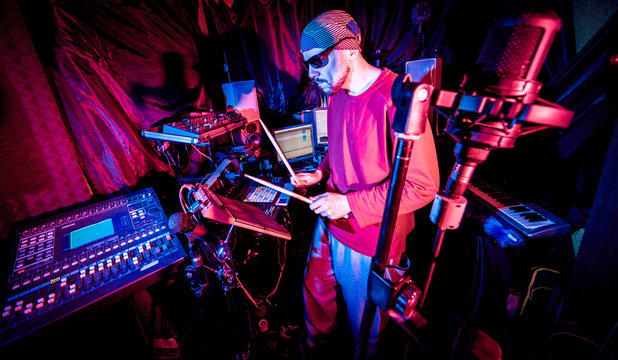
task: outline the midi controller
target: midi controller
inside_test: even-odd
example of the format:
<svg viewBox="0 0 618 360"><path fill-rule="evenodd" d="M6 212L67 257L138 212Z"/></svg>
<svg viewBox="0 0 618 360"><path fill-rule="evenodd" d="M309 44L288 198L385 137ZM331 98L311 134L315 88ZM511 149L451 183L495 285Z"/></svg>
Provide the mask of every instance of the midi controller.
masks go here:
<svg viewBox="0 0 618 360"><path fill-rule="evenodd" d="M0 301L0 346L84 308L106 300L111 301L150 285L175 271L187 254L175 233L168 229L168 219L153 188L148 188L26 224L17 228L15 248L8 272L8 277Z"/></svg>
<svg viewBox="0 0 618 360"><path fill-rule="evenodd" d="M166 123L161 125L146 129L142 129L141 133L143 137L149 140L165 140L175 142L197 145L208 145L212 139L222 135L227 134L234 130L244 128L247 123L247 119L241 114L234 110L229 110L222 112L192 112L178 120Z"/></svg>

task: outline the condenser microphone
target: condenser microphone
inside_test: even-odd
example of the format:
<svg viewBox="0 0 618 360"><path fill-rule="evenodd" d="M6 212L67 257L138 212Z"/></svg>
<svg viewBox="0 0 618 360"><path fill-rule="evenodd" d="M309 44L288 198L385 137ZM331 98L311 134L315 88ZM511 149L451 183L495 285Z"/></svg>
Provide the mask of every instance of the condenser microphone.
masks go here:
<svg viewBox="0 0 618 360"><path fill-rule="evenodd" d="M192 244L195 240L195 239L206 240L207 235L209 235L208 229L204 226L200 224L195 223L190 215L186 213L182 212L178 212L171 215L168 220L168 225L171 230L177 233L182 233L186 235Z"/></svg>
<svg viewBox="0 0 618 360"><path fill-rule="evenodd" d="M477 60L476 68L468 76L460 94L441 91L431 102L440 108L450 108L452 115L442 112L449 120L445 129L457 142L484 150L500 148L512 148L520 134L542 130L548 126L567 128L574 113L537 97L543 85L536 79L543 65L556 34L561 28L561 20L553 10L542 7L534 7L526 12L519 13L515 16L497 18L491 24Z"/></svg>
<svg viewBox="0 0 618 360"><path fill-rule="evenodd" d="M556 34L561 28L561 19L552 9L541 7L534 7L518 16L496 18L490 26L477 60L477 69L479 73L475 74L474 83L470 84L473 88L480 89L506 97L515 97L525 104L533 103L542 86L536 79L546 58Z"/></svg>

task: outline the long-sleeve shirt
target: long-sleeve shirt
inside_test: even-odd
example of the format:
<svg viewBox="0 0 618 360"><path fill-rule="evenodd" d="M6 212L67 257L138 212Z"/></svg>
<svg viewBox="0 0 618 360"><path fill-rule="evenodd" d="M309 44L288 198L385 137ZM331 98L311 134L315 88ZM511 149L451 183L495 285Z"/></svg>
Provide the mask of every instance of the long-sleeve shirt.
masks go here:
<svg viewBox="0 0 618 360"><path fill-rule="evenodd" d="M391 90L397 75L388 69L383 69L381 74L369 88L359 95L353 96L342 90L331 97L328 107L328 122L329 146L326 156L318 168L327 176L326 191L345 194L352 211L348 219L326 220L327 230L341 242L352 249L368 256L374 257L389 189L390 175L397 143L392 126L397 106L392 101ZM422 207L432 201L439 188L439 171L434 140L430 125L426 127L426 131L419 139L414 141L401 199L397 222L390 253L402 253L405 248L405 237L414 227L413 211Z"/></svg>

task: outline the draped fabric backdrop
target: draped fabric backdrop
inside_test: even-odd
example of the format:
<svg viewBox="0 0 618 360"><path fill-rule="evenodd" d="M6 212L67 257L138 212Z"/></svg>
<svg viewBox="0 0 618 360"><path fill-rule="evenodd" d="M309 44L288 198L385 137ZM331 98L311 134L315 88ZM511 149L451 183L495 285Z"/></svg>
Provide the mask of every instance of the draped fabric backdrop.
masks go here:
<svg viewBox="0 0 618 360"><path fill-rule="evenodd" d="M85 159L85 175L95 193L105 194L135 185L139 178L151 171L161 172L170 171L154 149L152 143L141 138L139 131L190 106L219 111L225 109L221 84L230 81L255 80L262 118L269 125L275 127L286 125L294 113L319 104L320 90L309 82L300 61L299 40L303 27L316 15L330 9L345 9L357 20L362 30L364 55L371 61L401 74L407 61L430 55L443 56L445 66L464 67L474 62L492 16L479 16L469 2L431 1L431 16L421 23L419 13L412 14L416 1L398 1L204 0L193 1L169 0L153 2L129 1L95 1L63 0L50 2L53 28L35 30L53 33L53 55L53 78L81 158ZM493 15L505 9L506 4L482 1L478 4Z"/></svg>
<svg viewBox="0 0 618 360"><path fill-rule="evenodd" d="M224 109L221 84L230 81L255 80L259 98L262 117L267 124L279 127L292 119L290 115L320 102L319 89L310 85L300 61L299 46L300 33L308 21L324 10L336 8L346 9L357 19L363 31L365 53L381 49L385 52L385 64L396 71L402 71L405 62L412 59L418 47L418 37L414 33L410 15L414 4L409 1L381 2L333 1L188 1L172 0L152 2L112 1L89 2L65 0L51 2L55 39L53 46L56 65L54 80L81 157L88 160L84 162L86 175L95 193L110 193L134 184L149 171L169 171L149 142L141 138L139 130L190 106L219 111Z"/></svg>

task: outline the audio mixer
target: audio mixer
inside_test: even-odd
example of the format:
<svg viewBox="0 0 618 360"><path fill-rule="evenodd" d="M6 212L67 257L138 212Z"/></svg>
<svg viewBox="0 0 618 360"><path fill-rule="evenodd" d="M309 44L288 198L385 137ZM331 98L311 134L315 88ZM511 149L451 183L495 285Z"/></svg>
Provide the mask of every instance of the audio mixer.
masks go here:
<svg viewBox="0 0 618 360"><path fill-rule="evenodd" d="M179 120L167 123L147 129L142 129L141 133L144 138L151 140L165 140L175 142L198 145L208 145L212 139L222 135L227 134L234 130L242 128L247 124L247 119L241 114L234 110L229 110L222 112L191 112L186 116Z"/></svg>
<svg viewBox="0 0 618 360"><path fill-rule="evenodd" d="M17 229L15 248L8 273L8 278L0 300L0 347L24 335L88 306L113 298L124 296L152 284L175 271L187 254L175 233L168 229L168 219L153 188L148 188L23 225Z"/></svg>

